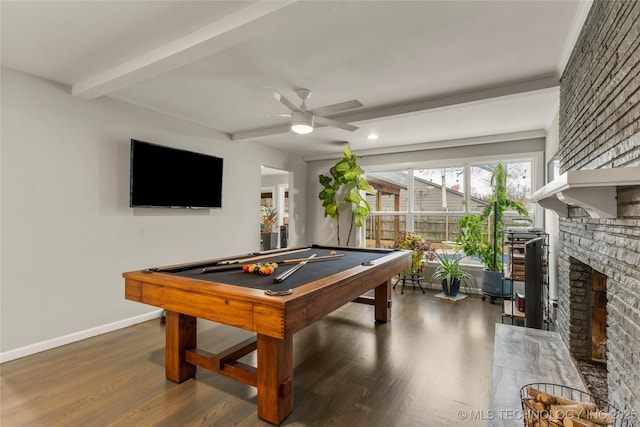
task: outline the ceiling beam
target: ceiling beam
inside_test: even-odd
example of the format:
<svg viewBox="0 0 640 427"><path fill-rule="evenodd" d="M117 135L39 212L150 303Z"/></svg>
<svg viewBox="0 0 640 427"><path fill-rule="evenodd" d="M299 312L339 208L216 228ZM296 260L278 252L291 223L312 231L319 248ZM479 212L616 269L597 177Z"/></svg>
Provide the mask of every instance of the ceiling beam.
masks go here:
<svg viewBox="0 0 640 427"><path fill-rule="evenodd" d="M162 46L73 85L71 91L72 95L79 98L90 100L105 95L122 88L172 70L219 52L252 36L270 24L264 18L293 3L298 0L288 0L286 1L259 1L251 4L247 7Z"/></svg>

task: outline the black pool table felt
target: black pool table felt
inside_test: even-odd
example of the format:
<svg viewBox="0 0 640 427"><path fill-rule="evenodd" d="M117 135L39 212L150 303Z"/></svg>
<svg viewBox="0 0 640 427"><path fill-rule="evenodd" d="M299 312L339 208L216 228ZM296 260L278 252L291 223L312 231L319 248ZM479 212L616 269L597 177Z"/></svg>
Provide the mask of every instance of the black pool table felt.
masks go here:
<svg viewBox="0 0 640 427"><path fill-rule="evenodd" d="M371 262L375 264L375 260L390 253L389 251L374 251L333 248L320 248L312 247L307 251L285 254L276 254L272 257L240 264L261 264L275 262L279 265L271 275L263 275L245 272L242 269L202 273L202 268L216 265L211 263L204 263L185 270L174 272L167 271L162 273L177 276L265 290L282 291L294 288L352 268L365 263ZM299 263L281 263L285 260L307 258L315 253L317 257L329 256L332 250L336 250L336 255L344 255L309 262L299 270L294 273L281 283L274 283L274 278L288 270L295 267Z"/></svg>

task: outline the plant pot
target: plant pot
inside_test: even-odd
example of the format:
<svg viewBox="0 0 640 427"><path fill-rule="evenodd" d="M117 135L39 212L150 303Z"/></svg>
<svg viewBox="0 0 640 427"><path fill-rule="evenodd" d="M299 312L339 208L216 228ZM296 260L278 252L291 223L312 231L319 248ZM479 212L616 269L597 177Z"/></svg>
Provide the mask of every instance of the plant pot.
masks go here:
<svg viewBox="0 0 640 427"><path fill-rule="evenodd" d="M491 297L506 298L511 296L511 281L503 278L502 272L494 272L483 268L481 278L482 293Z"/></svg>
<svg viewBox="0 0 640 427"><path fill-rule="evenodd" d="M454 297L458 294L460 286L460 279L454 279L450 287L449 287L447 283L447 279L442 280L442 287L443 291L446 296Z"/></svg>
<svg viewBox="0 0 640 427"><path fill-rule="evenodd" d="M276 249L277 247L277 237L278 237L277 233L271 232L263 232L262 234L261 232L262 245L263 245L262 249L266 251L267 250Z"/></svg>

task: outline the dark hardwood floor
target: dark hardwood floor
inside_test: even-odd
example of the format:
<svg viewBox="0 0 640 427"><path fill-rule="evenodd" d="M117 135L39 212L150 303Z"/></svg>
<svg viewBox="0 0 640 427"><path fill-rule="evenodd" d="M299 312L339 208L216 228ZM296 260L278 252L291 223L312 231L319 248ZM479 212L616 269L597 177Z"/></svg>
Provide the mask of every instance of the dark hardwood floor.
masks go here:
<svg viewBox="0 0 640 427"><path fill-rule="evenodd" d="M489 408L495 323L500 321L500 307L473 295L457 303L434 298L436 291L406 291L402 296L398 287L393 293L392 322L376 325L373 321L373 307L350 303L294 336L294 412L281 424L287 426L487 426L487 420L461 420L457 412L485 411ZM197 378L178 385L166 380L164 374L164 328L155 320L2 364L1 369L1 426L266 426L271 425L257 419L255 388L198 368ZM215 352L250 336L248 332L208 322L200 322L199 347ZM245 360L256 363L250 354Z"/></svg>

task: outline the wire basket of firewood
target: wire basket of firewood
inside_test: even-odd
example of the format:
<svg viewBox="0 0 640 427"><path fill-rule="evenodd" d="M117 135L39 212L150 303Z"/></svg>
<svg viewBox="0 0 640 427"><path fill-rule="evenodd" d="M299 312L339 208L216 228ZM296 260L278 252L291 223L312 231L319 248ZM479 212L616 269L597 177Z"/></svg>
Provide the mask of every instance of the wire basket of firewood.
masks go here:
<svg viewBox="0 0 640 427"><path fill-rule="evenodd" d="M534 383L523 386L520 391L523 411L523 419L525 427L602 427L606 426L623 427L635 427L631 419L632 414L619 411L607 402L589 393L566 386L546 383Z"/></svg>

